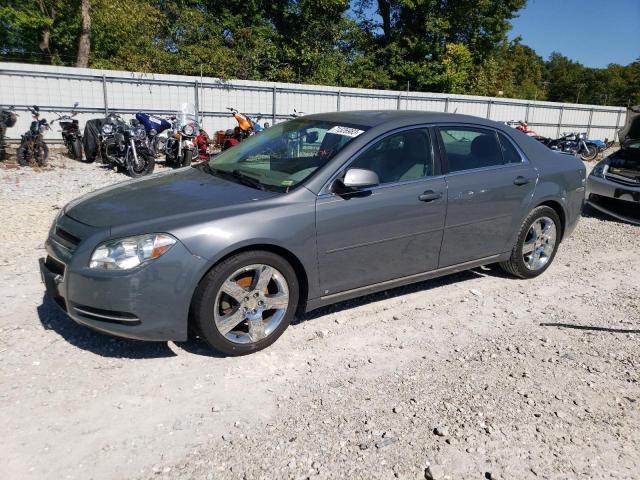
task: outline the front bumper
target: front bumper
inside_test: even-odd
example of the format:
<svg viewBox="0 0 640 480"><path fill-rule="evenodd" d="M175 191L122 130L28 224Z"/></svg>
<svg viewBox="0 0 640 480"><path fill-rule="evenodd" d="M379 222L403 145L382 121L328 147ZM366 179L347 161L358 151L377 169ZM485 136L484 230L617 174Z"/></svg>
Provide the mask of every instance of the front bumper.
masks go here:
<svg viewBox="0 0 640 480"><path fill-rule="evenodd" d="M134 339L158 341L183 341L187 339L189 305L201 273L206 266L206 260L191 254L179 241L161 258L129 271L111 272L92 270L76 261L72 256L64 261L58 244L48 240L46 244L47 259L40 259L41 276L49 296L76 322L101 332Z"/></svg>
<svg viewBox="0 0 640 480"><path fill-rule="evenodd" d="M628 186L603 178L590 175L587 180L587 185L586 200L589 205L602 212L615 218L634 224L640 224L640 187Z"/></svg>

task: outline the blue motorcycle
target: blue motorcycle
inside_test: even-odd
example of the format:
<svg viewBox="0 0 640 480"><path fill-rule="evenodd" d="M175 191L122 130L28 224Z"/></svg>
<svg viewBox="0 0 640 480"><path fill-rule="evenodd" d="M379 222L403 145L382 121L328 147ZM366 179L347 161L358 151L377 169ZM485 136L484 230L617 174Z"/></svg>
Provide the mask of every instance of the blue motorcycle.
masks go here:
<svg viewBox="0 0 640 480"><path fill-rule="evenodd" d="M167 119L141 112L137 112L135 117L144 127L148 137L150 149L156 157L165 152L167 137L160 134L172 127L172 124Z"/></svg>

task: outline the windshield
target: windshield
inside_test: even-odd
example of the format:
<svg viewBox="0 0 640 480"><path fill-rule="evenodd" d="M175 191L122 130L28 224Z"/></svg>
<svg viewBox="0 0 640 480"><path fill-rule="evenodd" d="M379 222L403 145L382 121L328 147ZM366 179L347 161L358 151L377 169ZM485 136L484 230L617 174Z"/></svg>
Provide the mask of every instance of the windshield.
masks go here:
<svg viewBox="0 0 640 480"><path fill-rule="evenodd" d="M178 121L180 126L186 125L192 123L197 123L197 116L195 110L195 105L188 103L182 103L176 113L176 118Z"/></svg>
<svg viewBox="0 0 640 480"><path fill-rule="evenodd" d="M363 133L367 127L339 124L332 122L304 119L296 119L281 123L253 136L215 157L208 164L208 170L213 174L232 176L238 180L250 181L260 188L285 192L303 182L324 165L356 137Z"/></svg>

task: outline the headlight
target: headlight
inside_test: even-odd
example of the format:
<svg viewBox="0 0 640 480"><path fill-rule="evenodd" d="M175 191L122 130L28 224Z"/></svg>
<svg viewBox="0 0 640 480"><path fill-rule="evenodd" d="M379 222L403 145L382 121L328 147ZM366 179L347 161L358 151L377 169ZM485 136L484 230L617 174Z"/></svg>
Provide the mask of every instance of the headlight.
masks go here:
<svg viewBox="0 0 640 480"><path fill-rule="evenodd" d="M114 240L102 243L95 249L91 257L89 267L93 269L114 270L126 270L134 268L148 261L158 258L164 254L175 244L177 240L171 236L166 234L148 234Z"/></svg>
<svg viewBox="0 0 640 480"><path fill-rule="evenodd" d="M149 135L152 136L156 136L158 132L157 131L157 130L152 128L151 130L150 128Z"/></svg>
<svg viewBox="0 0 640 480"><path fill-rule="evenodd" d="M135 129L135 135L138 140L144 140L146 137L146 131L143 127L139 127Z"/></svg>
<svg viewBox="0 0 640 480"><path fill-rule="evenodd" d="M602 161L601 161L592 169L591 174L592 175L596 177L603 178L608 168L608 164L606 162Z"/></svg>
<svg viewBox="0 0 640 480"><path fill-rule="evenodd" d="M108 135L112 133L113 131L113 125L109 123L102 125L102 133L106 135Z"/></svg>
<svg viewBox="0 0 640 480"><path fill-rule="evenodd" d="M193 134L194 130L194 128L190 125L184 125L182 128L182 130L184 134L189 136Z"/></svg>

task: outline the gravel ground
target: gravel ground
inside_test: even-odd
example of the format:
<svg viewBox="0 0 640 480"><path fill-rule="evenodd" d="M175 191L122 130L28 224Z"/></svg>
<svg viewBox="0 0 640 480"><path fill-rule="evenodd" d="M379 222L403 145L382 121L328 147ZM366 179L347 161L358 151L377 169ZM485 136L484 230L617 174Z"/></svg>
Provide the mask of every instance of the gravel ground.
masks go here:
<svg viewBox="0 0 640 480"><path fill-rule="evenodd" d="M314 478L509 479L640 478L640 388L638 381L640 322L640 229L591 213L561 246L553 266L541 277L527 282L510 278L491 266L371 296L312 312L297 322L268 350L242 358L220 358L196 340L184 343L145 343L108 337L80 327L61 314L43 294L37 264L50 223L60 207L78 195L127 178L97 165L84 165L55 154L49 169L0 167L0 208L2 215L0 266L0 413L2 462L0 473L3 479L220 478Z"/></svg>

